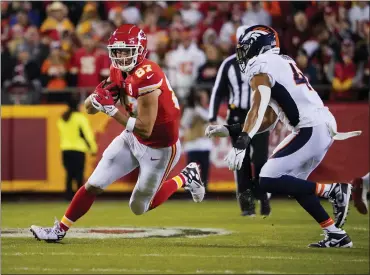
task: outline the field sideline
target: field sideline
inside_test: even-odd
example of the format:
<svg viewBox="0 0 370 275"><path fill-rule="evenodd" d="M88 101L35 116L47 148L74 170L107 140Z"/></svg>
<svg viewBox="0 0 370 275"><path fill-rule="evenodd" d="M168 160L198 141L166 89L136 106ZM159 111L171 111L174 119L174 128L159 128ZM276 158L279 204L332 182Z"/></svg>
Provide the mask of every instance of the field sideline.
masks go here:
<svg viewBox="0 0 370 275"><path fill-rule="evenodd" d="M131 228L135 234L148 227L164 228L181 227L191 227L184 235L193 233L192 237L181 236L137 238L115 238L103 239L83 238L65 238L61 244L51 244L36 241L30 232L26 237L20 238L5 237L8 228L26 228L33 224L48 226L52 225L54 216L61 218L67 206L67 202L2 202L2 230L1 251L2 257L1 274L62 274L149 273L164 274L168 273L197 274L287 273L332 274L369 274L369 217L358 214L352 204L349 217L344 227L354 241L354 249L310 249L306 246L323 238L321 230L294 200L272 200L272 216L266 219L241 217L236 202L232 200L209 200L199 204L182 200L172 200L155 210L141 216L136 216L129 211L128 200L123 201L99 201L95 203L89 213L74 225L78 228L116 227ZM189 233L195 228L203 228L222 229L230 234L223 235L199 236L200 232ZM326 202L325 207L331 213L331 206Z"/></svg>

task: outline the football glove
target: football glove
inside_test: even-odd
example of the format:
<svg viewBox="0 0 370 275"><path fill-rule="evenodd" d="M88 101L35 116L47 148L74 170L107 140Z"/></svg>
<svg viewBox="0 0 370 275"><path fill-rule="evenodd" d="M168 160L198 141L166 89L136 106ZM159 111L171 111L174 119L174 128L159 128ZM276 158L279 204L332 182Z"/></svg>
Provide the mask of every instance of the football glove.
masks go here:
<svg viewBox="0 0 370 275"><path fill-rule="evenodd" d="M221 125L210 125L206 127L205 134L208 138L217 137L225 137L229 136L229 132L227 128L225 126Z"/></svg>
<svg viewBox="0 0 370 275"><path fill-rule="evenodd" d="M114 101L116 104L119 99L120 93L119 95L119 90L116 84L117 83L111 82L113 83L109 83L105 80L104 80L96 87L94 92L97 93L102 90L106 90L112 97ZM106 85L108 86L105 86Z"/></svg>
<svg viewBox="0 0 370 275"><path fill-rule="evenodd" d="M116 114L118 110L115 106L115 104L112 95L107 90L103 89L98 89L100 90L97 90L90 96L93 107L97 110L105 113L110 116L112 116Z"/></svg>
<svg viewBox="0 0 370 275"><path fill-rule="evenodd" d="M226 136L236 137L241 133L242 129L242 128L241 124L237 123L239 124L225 125L210 125L206 128L205 135L210 138L213 137L228 137Z"/></svg>
<svg viewBox="0 0 370 275"><path fill-rule="evenodd" d="M234 146L229 152L225 158L224 160L226 161L229 168L229 170L239 170L241 167L246 153L246 149L249 145L251 141L251 139L248 134L249 133L243 132L239 135L239 136Z"/></svg>

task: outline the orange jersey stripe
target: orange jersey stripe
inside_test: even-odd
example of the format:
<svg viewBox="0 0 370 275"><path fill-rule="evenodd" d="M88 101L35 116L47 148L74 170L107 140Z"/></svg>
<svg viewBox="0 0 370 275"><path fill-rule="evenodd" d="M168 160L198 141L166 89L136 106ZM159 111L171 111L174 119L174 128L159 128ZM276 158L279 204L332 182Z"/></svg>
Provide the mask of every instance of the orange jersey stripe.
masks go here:
<svg viewBox="0 0 370 275"><path fill-rule="evenodd" d="M161 181L162 183L165 180L169 173L171 169L172 164L177 152L176 144L173 144L171 147L172 152L171 155L169 163L167 166L165 173Z"/></svg>
<svg viewBox="0 0 370 275"><path fill-rule="evenodd" d="M159 189L160 189L163 184L163 183L167 177L171 169L171 167L173 163L174 159L176 155L177 151L176 142L175 144L171 146L171 155L170 160L167 166L164 174L162 178L160 186L157 189L155 193L157 193ZM151 205L153 200L155 196L153 196L151 200L149 205Z"/></svg>

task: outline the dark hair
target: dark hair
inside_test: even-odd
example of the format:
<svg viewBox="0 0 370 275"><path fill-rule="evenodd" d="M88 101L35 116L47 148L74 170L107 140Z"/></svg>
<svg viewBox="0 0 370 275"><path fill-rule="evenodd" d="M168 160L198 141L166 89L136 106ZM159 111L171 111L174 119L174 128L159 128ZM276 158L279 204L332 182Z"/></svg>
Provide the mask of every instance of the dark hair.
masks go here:
<svg viewBox="0 0 370 275"><path fill-rule="evenodd" d="M78 112L78 108L80 97L78 94L69 94L71 95L67 98L66 102L68 106L69 107L67 111L63 113L62 118L64 121L68 121L70 118L73 112Z"/></svg>

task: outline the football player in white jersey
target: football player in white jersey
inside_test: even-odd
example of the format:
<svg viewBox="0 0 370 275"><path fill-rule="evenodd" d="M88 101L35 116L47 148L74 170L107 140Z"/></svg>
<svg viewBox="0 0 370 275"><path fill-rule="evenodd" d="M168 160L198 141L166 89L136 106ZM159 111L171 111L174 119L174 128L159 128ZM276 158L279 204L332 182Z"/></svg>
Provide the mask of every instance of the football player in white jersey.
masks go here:
<svg viewBox="0 0 370 275"><path fill-rule="evenodd" d="M335 119L316 92L310 85L307 79L297 67L293 59L284 55L280 55L279 40L276 31L269 26L257 25L246 29L239 39L236 51L239 64L242 72L246 73L253 91L252 106L246 118L244 125L236 124L228 126L220 125L210 125L206 130L206 136L211 137L237 136L237 142L225 158L231 170L240 169L248 145L253 136L264 130L272 130L279 119L292 132L277 147L260 172L260 185L265 192L293 196L304 209L320 224L325 234L325 239L309 245L311 247L352 247L353 243L345 231L341 229L347 216L351 189L351 185L344 183L321 184L307 180L308 176L321 162L334 140L341 140L361 134L360 131L345 133L338 133ZM333 205L335 220L331 219L320 203L319 197L329 198Z"/></svg>

